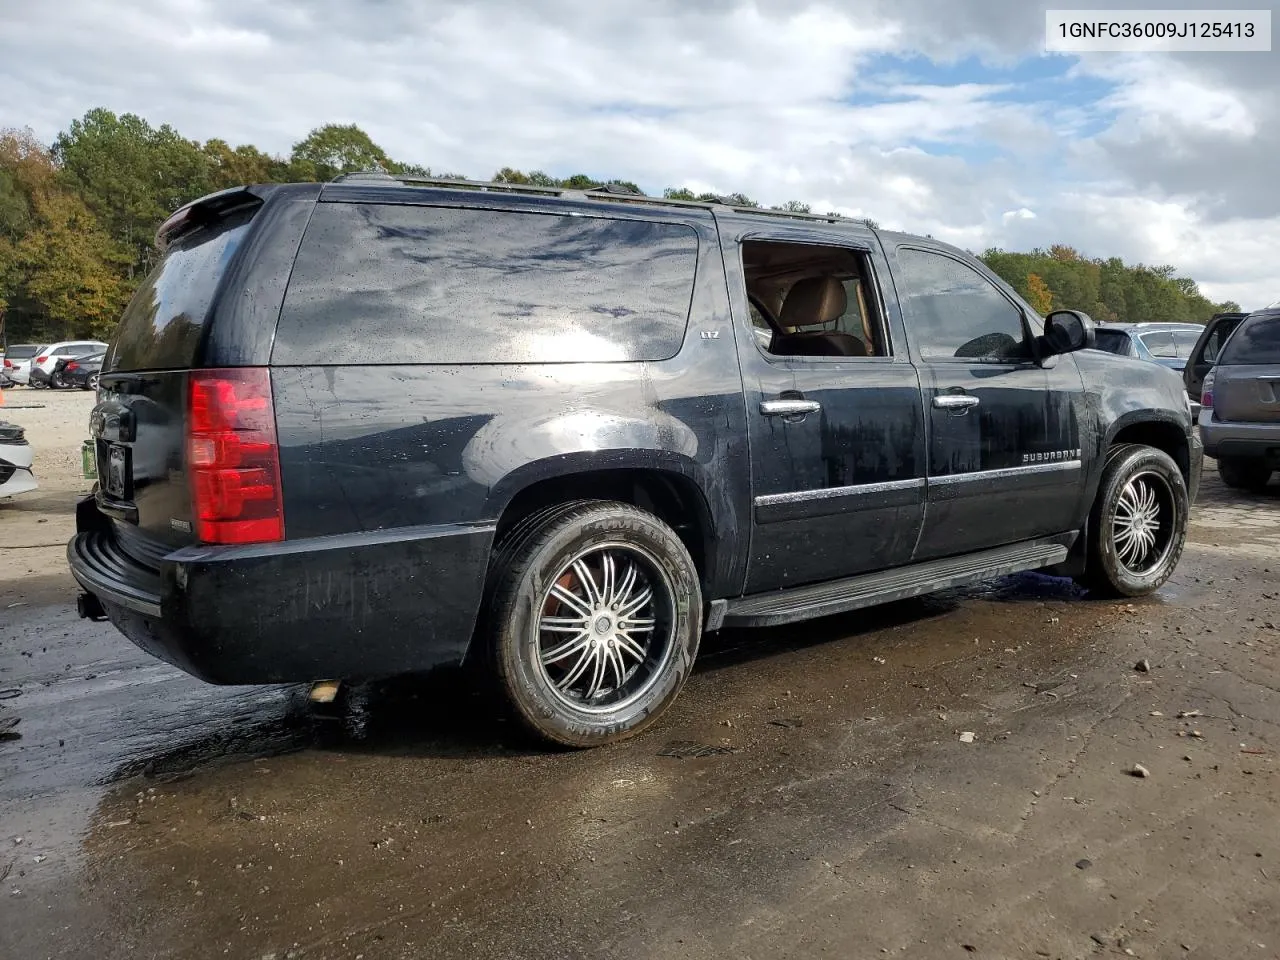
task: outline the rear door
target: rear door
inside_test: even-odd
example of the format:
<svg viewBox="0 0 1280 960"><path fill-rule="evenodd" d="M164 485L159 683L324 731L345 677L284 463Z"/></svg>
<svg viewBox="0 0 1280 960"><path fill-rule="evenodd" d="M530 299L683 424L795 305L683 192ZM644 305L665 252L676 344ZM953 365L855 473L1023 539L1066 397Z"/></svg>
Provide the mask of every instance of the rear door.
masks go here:
<svg viewBox="0 0 1280 960"><path fill-rule="evenodd" d="M1187 360L1184 370L1184 383L1190 398L1200 401L1204 378L1213 367L1226 341L1246 315L1238 313L1216 315L1209 321Z"/></svg>
<svg viewBox="0 0 1280 960"><path fill-rule="evenodd" d="M1068 354L1043 367L1033 357L1030 337L1039 331L1028 310L971 263L949 251L905 242L895 250L895 280L914 359L920 368L928 427L928 494L925 520L914 558L917 562L1069 531L1075 526L1085 478L1079 417L1083 406L1083 386L1075 359Z"/></svg>
<svg viewBox="0 0 1280 960"><path fill-rule="evenodd" d="M1226 422L1280 424L1280 313L1254 314L1242 323L1225 345L1215 370L1213 391L1214 405L1214 419Z"/></svg>
<svg viewBox="0 0 1280 960"><path fill-rule="evenodd" d="M220 291L221 282L250 229L256 207L242 207L186 233L169 245L161 261L138 289L124 313L103 362L98 403L90 418L90 434L96 445L98 476L96 496L100 511L112 518L126 550L142 561L194 541L190 495L184 461L188 371L197 363L202 337Z"/></svg>
<svg viewBox="0 0 1280 960"><path fill-rule="evenodd" d="M747 408L752 480L752 530L746 594L834 579L905 564L910 560L923 515L925 480L925 435L918 375L908 356L896 312L889 313L880 289L889 274L880 246L871 230L782 225L763 229L758 219L719 218ZM822 280L839 283L820 298L805 297Z"/></svg>

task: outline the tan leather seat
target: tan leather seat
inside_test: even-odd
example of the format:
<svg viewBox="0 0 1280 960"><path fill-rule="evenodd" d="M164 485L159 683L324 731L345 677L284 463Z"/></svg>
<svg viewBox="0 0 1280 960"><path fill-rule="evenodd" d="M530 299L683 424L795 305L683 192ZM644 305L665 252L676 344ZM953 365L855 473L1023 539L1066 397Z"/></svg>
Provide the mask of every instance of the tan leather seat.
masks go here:
<svg viewBox="0 0 1280 960"><path fill-rule="evenodd" d="M783 304L779 319L780 326L788 328L833 324L843 316L847 308L847 296L843 285L834 276L803 278L791 288ZM840 356L861 357L867 355L866 347L860 339L845 333L818 331L793 333L774 333L770 352L780 355L805 356Z"/></svg>

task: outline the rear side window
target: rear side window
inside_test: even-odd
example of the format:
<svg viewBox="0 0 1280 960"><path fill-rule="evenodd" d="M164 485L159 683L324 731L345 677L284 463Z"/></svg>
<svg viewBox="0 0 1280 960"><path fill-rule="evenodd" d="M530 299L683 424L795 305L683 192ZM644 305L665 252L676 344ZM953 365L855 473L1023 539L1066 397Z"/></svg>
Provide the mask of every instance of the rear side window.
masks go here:
<svg viewBox="0 0 1280 960"><path fill-rule="evenodd" d="M1226 343L1218 363L1225 365L1262 364L1280 364L1280 314L1265 314L1247 318Z"/></svg>
<svg viewBox="0 0 1280 960"><path fill-rule="evenodd" d="M676 355L684 339L696 267L697 236L688 225L563 215L397 205L321 203L313 215L296 262L279 323L272 362L280 364L441 363L539 363L659 360Z"/></svg>
<svg viewBox="0 0 1280 960"><path fill-rule="evenodd" d="M107 371L126 370L178 369L191 367L221 278L248 230L255 207L233 213L211 225L200 228L180 238L168 247L163 258L139 288L126 308L104 364Z"/></svg>
<svg viewBox="0 0 1280 960"><path fill-rule="evenodd" d="M1109 330L1097 330L1096 335L1096 348L1103 351L1119 355L1129 355L1131 351L1130 340L1129 336L1125 333Z"/></svg>

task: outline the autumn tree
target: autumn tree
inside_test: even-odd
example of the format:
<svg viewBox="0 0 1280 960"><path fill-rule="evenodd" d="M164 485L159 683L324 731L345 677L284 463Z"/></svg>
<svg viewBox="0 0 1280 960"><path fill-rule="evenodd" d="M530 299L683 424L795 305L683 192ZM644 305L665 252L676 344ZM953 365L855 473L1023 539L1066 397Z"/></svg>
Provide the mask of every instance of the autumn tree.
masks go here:
<svg viewBox="0 0 1280 960"><path fill-rule="evenodd" d="M1053 299L1050 289L1041 277L1034 273L1027 275L1026 284L1027 293L1025 298L1030 306L1041 316L1047 315L1052 309Z"/></svg>
<svg viewBox="0 0 1280 960"><path fill-rule="evenodd" d="M6 330L11 335L25 331L55 339L108 333L113 326L130 291L124 275L129 262L129 252L113 242L84 201L64 187L50 153L27 131L0 131L0 310L5 310Z"/></svg>

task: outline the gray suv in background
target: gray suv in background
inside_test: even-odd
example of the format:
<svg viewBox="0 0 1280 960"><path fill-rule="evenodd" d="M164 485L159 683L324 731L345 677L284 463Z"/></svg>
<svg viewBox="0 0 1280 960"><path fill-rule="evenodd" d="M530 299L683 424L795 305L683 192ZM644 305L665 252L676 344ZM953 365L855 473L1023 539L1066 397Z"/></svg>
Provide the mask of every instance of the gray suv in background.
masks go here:
<svg viewBox="0 0 1280 960"><path fill-rule="evenodd" d="M1206 376L1203 384L1199 422L1206 453L1217 459L1221 477L1228 486L1256 490L1266 487L1273 472L1280 469L1280 301L1250 315L1238 326L1224 345L1215 366Z"/></svg>

